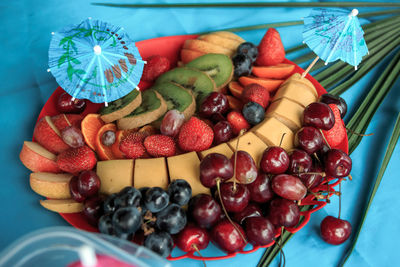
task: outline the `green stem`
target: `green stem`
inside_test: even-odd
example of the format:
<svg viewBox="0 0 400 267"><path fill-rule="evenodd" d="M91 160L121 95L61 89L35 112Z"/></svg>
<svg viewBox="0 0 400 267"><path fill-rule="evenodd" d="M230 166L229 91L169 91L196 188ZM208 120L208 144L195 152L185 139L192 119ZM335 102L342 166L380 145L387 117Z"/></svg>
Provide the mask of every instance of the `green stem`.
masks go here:
<svg viewBox="0 0 400 267"><path fill-rule="evenodd" d="M388 2L257 2L241 3L235 2L237 3L182 3L160 4L132 4L110 3L92 3L92 5L115 7L138 8L142 7L151 8L205 8L210 7L215 8L238 7L302 7L399 7L400 3Z"/></svg>
<svg viewBox="0 0 400 267"><path fill-rule="evenodd" d="M352 240L352 243L350 248L347 252L340 265L340 266L344 266L354 249L358 239L360 233L368 213L370 207L376 193L378 189L384 174L387 167L400 135L400 113L399 113L389 142L379 171L373 187L372 191L369 196L368 201L365 208L363 212L361 221L357 227L356 232Z"/></svg>
<svg viewBox="0 0 400 267"><path fill-rule="evenodd" d="M362 103L347 125L348 128L352 129L352 131L363 134L366 130L373 116L387 94L390 90L394 84L397 78L400 74L400 50L386 68L383 73L375 83L373 87L372 87ZM349 152L351 153L358 145L362 141L362 136L351 134L351 132L348 132L349 140Z"/></svg>

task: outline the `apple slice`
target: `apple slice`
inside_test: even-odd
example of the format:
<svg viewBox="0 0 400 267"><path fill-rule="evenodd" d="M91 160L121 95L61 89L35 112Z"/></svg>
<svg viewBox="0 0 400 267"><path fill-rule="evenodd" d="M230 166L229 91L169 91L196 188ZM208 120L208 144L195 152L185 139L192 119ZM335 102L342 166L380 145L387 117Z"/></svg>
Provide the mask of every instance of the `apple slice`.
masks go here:
<svg viewBox="0 0 400 267"><path fill-rule="evenodd" d="M294 69L294 65L281 63L274 66L253 66L252 70L252 74L260 78L284 79L285 79L290 76Z"/></svg>
<svg viewBox="0 0 400 267"><path fill-rule="evenodd" d="M45 116L37 122L34 131L33 136L36 141L49 151L53 153L59 153L69 148L69 146L62 140L60 131L58 129L54 124L50 116Z"/></svg>
<svg viewBox="0 0 400 267"><path fill-rule="evenodd" d="M48 198L63 199L67 199L71 198L69 186L69 182L73 175L71 174L66 174L62 173L58 174L45 172L39 172L35 173L30 173L30 183L31 189L35 192L40 195Z"/></svg>
<svg viewBox="0 0 400 267"><path fill-rule="evenodd" d="M205 54L204 52L201 52L189 49L182 49L181 52L181 59L184 64L188 63L197 58Z"/></svg>
<svg viewBox="0 0 400 267"><path fill-rule="evenodd" d="M53 116L51 117L51 121L58 130L61 131L68 126L72 125L78 128L81 128L82 115L78 114L58 114L60 115Z"/></svg>
<svg viewBox="0 0 400 267"><path fill-rule="evenodd" d="M76 202L75 200L71 199L47 199L45 200L40 200L40 204L45 208L52 211L60 213L75 213L83 211L84 206L83 203Z"/></svg>
<svg viewBox="0 0 400 267"><path fill-rule="evenodd" d="M267 89L270 93L275 92L284 81L285 80L270 79L264 78L260 78L248 76L243 76L239 78L239 81L241 85L246 86L250 84L255 83L260 85Z"/></svg>
<svg viewBox="0 0 400 267"><path fill-rule="evenodd" d="M20 159L23 164L30 170L34 172L45 172L58 173L62 171L59 168L56 163L56 155L55 155L47 150L38 143L28 141L24 141L22 149L20 153Z"/></svg>

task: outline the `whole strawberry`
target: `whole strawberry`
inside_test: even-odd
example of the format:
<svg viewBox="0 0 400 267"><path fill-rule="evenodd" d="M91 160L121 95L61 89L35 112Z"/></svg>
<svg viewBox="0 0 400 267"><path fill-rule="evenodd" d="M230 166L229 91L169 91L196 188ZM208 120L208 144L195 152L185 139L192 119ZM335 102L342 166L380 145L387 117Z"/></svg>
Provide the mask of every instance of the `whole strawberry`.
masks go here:
<svg viewBox="0 0 400 267"><path fill-rule="evenodd" d="M257 103L263 107L264 109L268 106L270 98L270 95L268 90L262 86L257 84L250 84L246 86L245 86L242 92L242 98L244 103L253 102Z"/></svg>
<svg viewBox="0 0 400 267"><path fill-rule="evenodd" d="M170 62L168 58L159 55L155 55L148 58L143 70L143 73L141 78L145 81L150 82L152 82L159 76L170 69Z"/></svg>
<svg viewBox="0 0 400 267"><path fill-rule="evenodd" d="M119 149L125 156L126 158L135 159L141 157L145 154L146 151L143 143L145 138L148 136L148 132L133 132L129 134L120 142Z"/></svg>
<svg viewBox="0 0 400 267"><path fill-rule="evenodd" d="M82 171L88 170L92 170L95 166L97 162L96 155L88 146L85 145L77 148L71 148L65 151L60 153L57 157L57 161L56 162L59 168L65 172L76 174Z"/></svg>
<svg viewBox="0 0 400 267"><path fill-rule="evenodd" d="M282 63L285 57L285 51L278 31L273 28L269 28L260 43L258 47L259 53L255 63L259 66L272 66L277 64Z"/></svg>
<svg viewBox="0 0 400 267"><path fill-rule="evenodd" d="M189 121L185 122L182 126L178 138L178 143L181 149L185 151L202 151L209 148L213 142L214 134L212 128L203 121L195 117L191 117Z"/></svg>
<svg viewBox="0 0 400 267"><path fill-rule="evenodd" d="M153 135L149 136L144 140L144 144L145 148L150 155L154 157L165 157L174 156L176 153L176 145L174 141L171 137L165 135L157 134L158 135Z"/></svg>
<svg viewBox="0 0 400 267"><path fill-rule="evenodd" d="M236 135L238 135L241 130L244 129L248 130L251 126L240 112L234 110L227 114L227 121L231 124L233 132Z"/></svg>
<svg viewBox="0 0 400 267"><path fill-rule="evenodd" d="M333 147L337 147L346 137L346 129L344 124L341 118L341 114L339 108L334 104L329 104L329 106L332 110L335 118L335 123L333 127L329 130L322 130L322 132L326 140L332 148Z"/></svg>

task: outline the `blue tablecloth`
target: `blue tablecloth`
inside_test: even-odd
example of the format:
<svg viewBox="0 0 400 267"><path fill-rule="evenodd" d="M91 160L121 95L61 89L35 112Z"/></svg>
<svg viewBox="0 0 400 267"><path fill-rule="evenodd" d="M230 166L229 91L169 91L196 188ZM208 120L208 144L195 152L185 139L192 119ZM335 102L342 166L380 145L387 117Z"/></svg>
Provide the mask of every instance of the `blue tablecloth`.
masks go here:
<svg viewBox="0 0 400 267"><path fill-rule="evenodd" d="M58 1L54 0L40 1L31 0L7 1L3 0L0 5L1 38L0 49L2 53L0 71L0 123L0 164L1 168L0 189L1 207L2 215L0 221L0 251L17 238L33 230L45 227L68 224L58 215L43 209L38 202L40 197L30 190L28 181L30 172L21 164L18 157L23 141L31 139L34 125L41 108L57 85L51 74L47 72L48 49L52 31L56 31L65 25L79 22L89 16L107 21L114 24L124 26L133 40L141 40L163 36L185 34L231 27L281 21L298 20L309 13L310 8L281 8L191 9L127 9L93 6L89 0L73 1ZM393 266L400 263L398 256L398 246L400 213L398 213L400 180L398 176L400 149L399 144L395 150L393 156L371 208L355 250L346 266ZM365 137L353 155L353 181L343 183L343 194L342 217L349 220L354 227L358 224L370 187L376 176L397 115L400 109L400 84L398 81L375 115L367 132L375 134L371 137ZM292 238L285 248L287 266L336 266L344 252L349 248L349 241L340 246L332 246L323 242L319 236L319 224L326 215L337 215L338 198L333 198L332 203L312 216L309 224ZM388 62L388 58L373 70L343 95L349 106L349 114L345 117L350 118ZM250 255L240 255L233 259L215 262L208 262L207 266L255 266L264 251L260 250ZM279 28L285 47L289 48L302 42L302 26ZM262 37L265 30L238 33L244 38L257 44ZM202 266L201 262L190 260L173 262L173 266ZM360 11L371 11L377 9L360 9Z"/></svg>

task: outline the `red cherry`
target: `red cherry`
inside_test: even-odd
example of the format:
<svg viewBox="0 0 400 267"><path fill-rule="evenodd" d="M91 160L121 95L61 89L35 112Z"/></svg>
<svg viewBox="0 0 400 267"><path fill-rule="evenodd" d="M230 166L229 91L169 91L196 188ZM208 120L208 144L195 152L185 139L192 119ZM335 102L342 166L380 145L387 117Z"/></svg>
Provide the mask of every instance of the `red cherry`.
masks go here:
<svg viewBox="0 0 400 267"><path fill-rule="evenodd" d="M260 217L262 216L262 212L260 208L257 204L253 203L249 203L245 208L245 209L240 212L234 214L233 219L240 224L242 224L247 218L254 217Z"/></svg>
<svg viewBox="0 0 400 267"><path fill-rule="evenodd" d="M208 232L204 229L194 225L195 224L188 224L181 231L178 235L176 240L176 244L182 251L186 252L190 252L204 249L208 246L209 242L209 236Z"/></svg>
<svg viewBox="0 0 400 267"><path fill-rule="evenodd" d="M285 173L289 166L289 156L288 154L283 148L275 146L271 146L273 147L268 147L264 152L260 163L260 167L263 171L263 172L271 174L278 174Z"/></svg>
<svg viewBox="0 0 400 267"><path fill-rule="evenodd" d="M215 224L216 222L220 220L221 216L221 208L218 202L209 195L205 194L198 194L190 200L188 210L189 214L199 227L205 228L209 228Z"/></svg>
<svg viewBox="0 0 400 267"><path fill-rule="evenodd" d="M324 241L330 244L337 245L341 244L346 241L349 237L351 233L352 228L350 223L348 221L344 220L332 216L328 216L323 219L320 226L321 234L321 235Z"/></svg>
<svg viewBox="0 0 400 267"><path fill-rule="evenodd" d="M269 210L267 218L277 227L282 227L280 226L289 227L293 227L297 225L299 221L300 217L300 210L297 204L290 200L280 198L276 198L271 201L269 206Z"/></svg>
<svg viewBox="0 0 400 267"><path fill-rule="evenodd" d="M206 187L210 188L216 185L218 178L221 182L233 177L233 165L226 156L218 153L212 153L205 156L202 160L200 164L200 180L202 184Z"/></svg>
<svg viewBox="0 0 400 267"><path fill-rule="evenodd" d="M248 238L249 242L253 244L254 245L262 245L260 246L266 245L270 243L274 240L275 234L275 228L273 224L267 219L263 217L251 217L246 219L245 223L246 235Z"/></svg>
<svg viewBox="0 0 400 267"><path fill-rule="evenodd" d="M79 99L72 100L72 96L65 92L63 92L59 97L57 101L56 107L59 112L62 113L79 113L83 112L86 106L86 102L85 100Z"/></svg>
<svg viewBox="0 0 400 267"><path fill-rule="evenodd" d="M232 223L225 219L221 221L213 227L211 234L214 242L223 250L230 253L242 250L246 244L242 238L240 234L236 228L241 232L243 236L246 236L241 226L234 222L236 229Z"/></svg>
<svg viewBox="0 0 400 267"><path fill-rule="evenodd" d="M228 182L226 183L222 183L220 187L220 192L222 200L226 210L229 212L239 212L243 210L248 205L250 198L250 194L246 186L242 184L236 184L236 188L234 188L234 183L232 182Z"/></svg>
<svg viewBox="0 0 400 267"><path fill-rule="evenodd" d="M303 115L303 125L306 126L312 126L318 129L327 130L331 129L334 126L335 122L335 118L333 112L329 106L327 104L319 102L315 102L310 104L305 108Z"/></svg>
<svg viewBox="0 0 400 267"><path fill-rule="evenodd" d="M98 196L95 196L85 200L83 214L89 223L94 226L97 227L99 219L103 214L103 202L102 198Z"/></svg>
<svg viewBox="0 0 400 267"><path fill-rule="evenodd" d="M271 187L271 181L270 176L264 173L260 172L259 173L256 179L253 183L247 185L247 187L250 193L250 200L259 203L264 203L269 201L273 198L274 194L274 193Z"/></svg>
<svg viewBox="0 0 400 267"><path fill-rule="evenodd" d="M78 176L73 176L69 182L69 185L70 193L73 199L78 202L82 202L87 198L81 194L78 189Z"/></svg>
<svg viewBox="0 0 400 267"><path fill-rule="evenodd" d="M324 159L325 170L327 175L330 176L337 178L345 177L349 175L352 168L352 161L350 157L340 149L332 149L326 153Z"/></svg>
<svg viewBox="0 0 400 267"><path fill-rule="evenodd" d="M248 184L252 183L256 179L258 174L257 167L254 160L250 154L248 152L239 150L238 152L237 150L236 169L236 181L237 181L243 184ZM235 152L231 157L230 161L234 167L235 157Z"/></svg>
<svg viewBox="0 0 400 267"><path fill-rule="evenodd" d="M214 115L219 114L221 115L226 113L229 109L229 103L227 98L224 94L217 92L212 92L207 96L201 104L199 108L199 114L204 117L208 118Z"/></svg>
<svg viewBox="0 0 400 267"><path fill-rule="evenodd" d="M100 180L96 173L93 171L85 171L81 172L78 178L77 186L80 194L81 194L86 197L88 197L93 196L97 194L100 188Z"/></svg>

